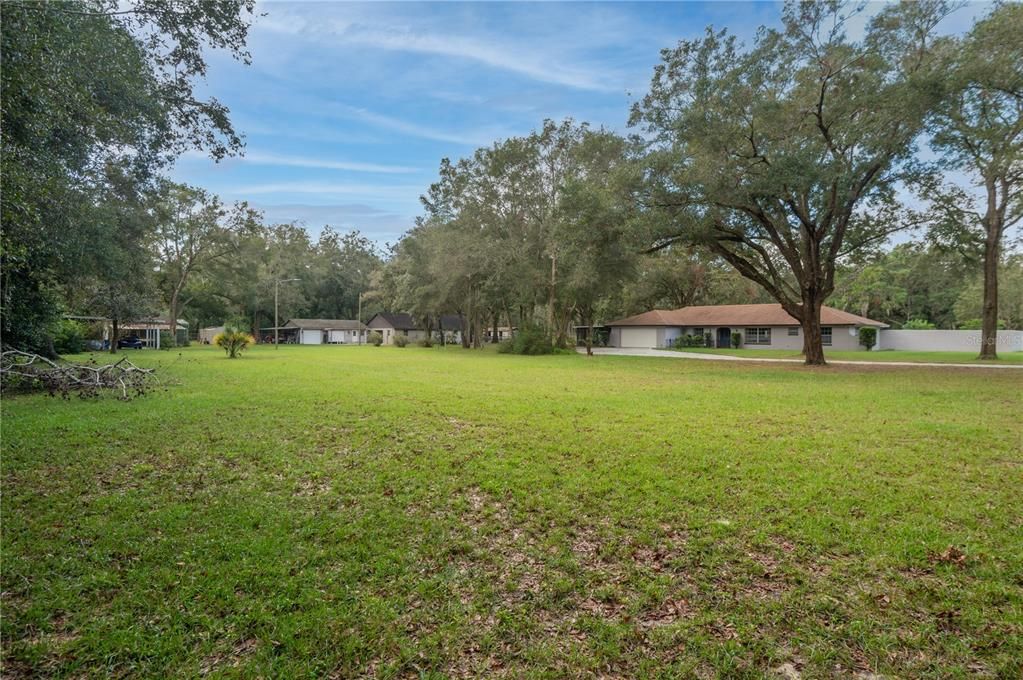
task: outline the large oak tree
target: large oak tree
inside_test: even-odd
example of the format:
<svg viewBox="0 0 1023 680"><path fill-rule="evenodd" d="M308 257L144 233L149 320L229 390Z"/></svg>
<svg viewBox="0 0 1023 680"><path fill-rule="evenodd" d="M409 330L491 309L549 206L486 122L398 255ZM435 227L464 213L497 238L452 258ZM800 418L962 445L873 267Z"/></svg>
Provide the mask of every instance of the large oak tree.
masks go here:
<svg viewBox="0 0 1023 680"><path fill-rule="evenodd" d="M847 23L861 8L823 1L786 4L781 30L761 29L749 50L725 32L708 31L703 39L684 41L662 53L647 96L633 108L632 122L644 126L651 139L649 206L663 213L667 228L657 246L680 240L704 245L768 291L802 326L806 364L824 364L819 310L834 288L836 263L853 250L883 239L899 226L887 220L897 184L913 176L914 142L941 92L934 85L933 30L947 10L941 2L908 3L887 8L871 20L861 41L847 36Z"/></svg>

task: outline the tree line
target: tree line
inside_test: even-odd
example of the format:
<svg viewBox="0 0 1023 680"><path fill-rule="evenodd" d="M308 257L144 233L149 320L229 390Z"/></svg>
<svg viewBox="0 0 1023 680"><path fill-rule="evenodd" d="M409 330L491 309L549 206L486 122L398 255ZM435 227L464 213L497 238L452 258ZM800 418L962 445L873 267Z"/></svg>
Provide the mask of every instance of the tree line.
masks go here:
<svg viewBox="0 0 1023 680"><path fill-rule="evenodd" d="M939 35L937 26L955 7L937 0L889 5L872 17L858 38L849 33L863 7L831 2L787 3L778 29L762 29L748 46L719 29L662 51L647 94L632 107L630 136L570 120L548 121L529 135L504 139L459 160L443 160L413 228L383 254L365 236L326 228L315 241L297 225L267 225L244 202L228 205L201 189L168 182L161 173L177 154L194 147L218 159L243 150L222 103L197 99L192 85L205 71L203 48L223 49L242 61L254 3L134 3L128 11L108 0L2 4L3 59L2 328L6 345L51 352L55 326L64 313L83 311L123 321L159 310L199 325L230 321L258 332L273 322L273 288L278 287L284 316L355 318L360 307L409 311L428 329L445 313L465 318L464 343L478 346L492 327L508 325L541 332L550 346L574 342L569 327L596 323L654 307L774 300L802 324L806 363L824 362L819 311L825 302L901 326L917 323L982 328L982 357L994 358L998 323L1019 324L1021 257L1013 252L1012 231L1023 217L1023 46L1023 5L997 5L962 37ZM923 236L885 251L889 238L901 232Z"/></svg>
<svg viewBox="0 0 1023 680"><path fill-rule="evenodd" d="M1020 258L1004 256L1005 234L1023 218L1023 55L1018 37L1023 26L1023 5L998 5L963 37L939 36L935 27L955 9L940 0L889 5L868 21L862 39L849 38L848 27L863 7L829 2L787 3L780 29L762 29L748 48L723 29L663 50L647 95L632 108L631 124L641 132L628 138L582 125L549 122L530 136L504 140L455 163L442 161L439 180L423 199L425 215L399 245L384 271L382 286L391 299L425 316L442 308L463 311L474 328L489 319L540 325L554 344L564 343L567 322L574 318L587 325L606 312L625 282L664 261L642 259L641 254L670 249L682 265L697 253L728 264L801 323L807 364L824 363L820 308L833 297L849 307L887 317L940 314L944 324L974 313L982 332L981 358L995 358L999 316L1014 316L1018 298L999 305L999 271L1007 268L1014 277ZM960 277L963 299L943 304L920 300L895 270L905 258L947 267L939 278ZM922 256L906 246L882 255L878 250L893 234L925 228L927 246ZM982 188L981 196L947 180L953 172ZM980 274L979 308L969 302L966 287L976 299L973 270ZM920 145L927 144L936 161L921 162ZM900 195L915 192L915 209Z"/></svg>
<svg viewBox="0 0 1023 680"><path fill-rule="evenodd" d="M185 318L194 326L231 320L255 330L273 323L273 279L298 279L281 290L288 311L313 316L356 316L359 292L368 289L370 275L382 262L375 244L357 233L340 234L328 228L313 243L305 230L293 225L267 225L244 202L228 205L201 188L170 182L163 176L170 163L185 150L198 149L217 159L242 153L243 143L223 103L198 97L193 86L206 73L205 50L219 49L248 64L245 41L255 15L254 0L167 3L161 0L139 0L123 6L114 0L86 0L70 2L6 2L0 5L2 28L2 105L0 273L2 280L1 314L3 345L52 354L65 315L99 315L117 323L162 314L171 319Z"/></svg>

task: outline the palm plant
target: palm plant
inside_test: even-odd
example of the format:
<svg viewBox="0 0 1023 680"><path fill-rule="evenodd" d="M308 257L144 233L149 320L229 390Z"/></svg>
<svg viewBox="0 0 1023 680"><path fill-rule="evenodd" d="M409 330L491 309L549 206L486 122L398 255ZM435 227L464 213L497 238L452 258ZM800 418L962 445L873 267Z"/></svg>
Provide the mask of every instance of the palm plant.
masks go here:
<svg viewBox="0 0 1023 680"><path fill-rule="evenodd" d="M224 349L230 359L237 358L243 350L256 342L252 335L233 327L227 327L224 331L216 335L213 340L213 344Z"/></svg>

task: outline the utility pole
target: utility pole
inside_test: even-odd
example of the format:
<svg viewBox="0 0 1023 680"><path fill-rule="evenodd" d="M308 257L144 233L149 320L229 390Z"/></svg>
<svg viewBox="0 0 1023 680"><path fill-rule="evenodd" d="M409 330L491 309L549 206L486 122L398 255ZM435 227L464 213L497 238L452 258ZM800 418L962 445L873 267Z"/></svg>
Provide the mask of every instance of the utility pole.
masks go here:
<svg viewBox="0 0 1023 680"><path fill-rule="evenodd" d="M275 350L277 350L279 346L279 324L278 311L279 289L279 284L288 282L299 281L301 280L297 278L287 279L282 280L275 278L274 293L274 342Z"/></svg>
<svg viewBox="0 0 1023 680"><path fill-rule="evenodd" d="M360 290L358 297L358 311L357 320L358 324L357 328L359 340L359 345L363 344L363 332L361 318L361 312L363 296L363 292Z"/></svg>

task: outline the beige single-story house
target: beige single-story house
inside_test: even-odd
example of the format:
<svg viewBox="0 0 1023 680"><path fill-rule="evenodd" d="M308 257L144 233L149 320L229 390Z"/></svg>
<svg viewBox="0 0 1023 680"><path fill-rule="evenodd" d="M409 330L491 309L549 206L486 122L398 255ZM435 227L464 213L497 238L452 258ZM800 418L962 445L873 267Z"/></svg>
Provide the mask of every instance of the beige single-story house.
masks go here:
<svg viewBox="0 0 1023 680"><path fill-rule="evenodd" d="M367 323L367 327L372 331L378 331L383 335L383 344L393 344L394 336L401 335L407 337L410 342L415 342L426 338L426 331L417 325L409 313L387 313L381 312L373 316Z"/></svg>
<svg viewBox="0 0 1023 680"><path fill-rule="evenodd" d="M778 304L745 304L738 305L691 306L673 310L654 310L608 323L610 330L609 345L613 347L634 348L661 348L673 346L676 339L688 335L709 337L709 347L731 348L731 334L737 330L742 336L740 347L754 349L785 349L800 350L804 347L801 325ZM841 350L864 349L859 343L858 332L861 327L886 328L887 324L825 306L821 311L823 345Z"/></svg>
<svg viewBox="0 0 1023 680"><path fill-rule="evenodd" d="M367 326L356 320L336 319L301 319L293 318L278 329L281 343L293 343L309 345L328 344L364 344L367 339ZM273 328L261 330L268 331L272 334Z"/></svg>

